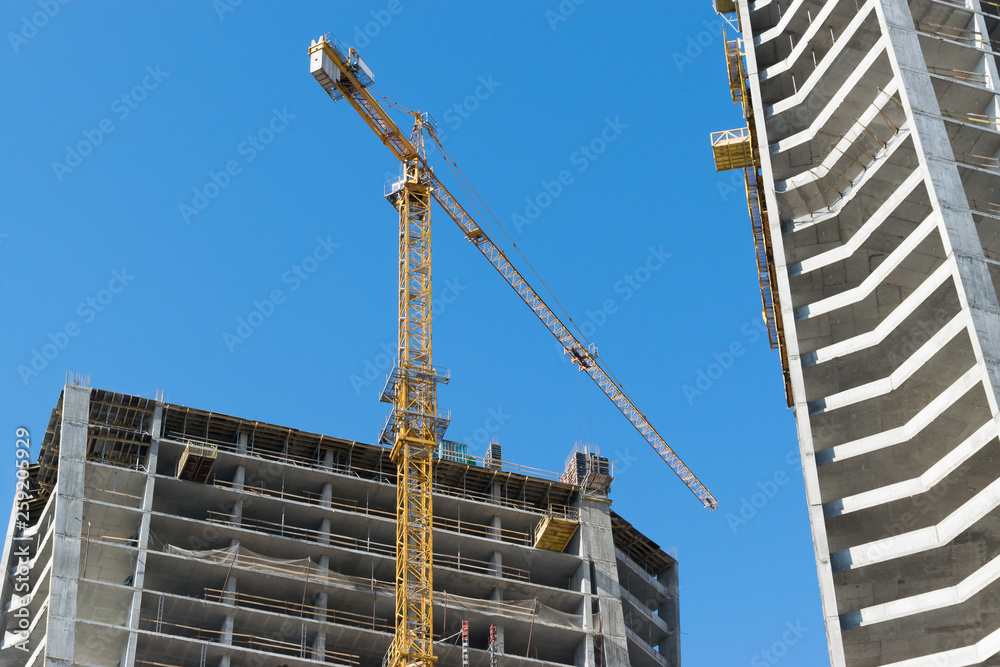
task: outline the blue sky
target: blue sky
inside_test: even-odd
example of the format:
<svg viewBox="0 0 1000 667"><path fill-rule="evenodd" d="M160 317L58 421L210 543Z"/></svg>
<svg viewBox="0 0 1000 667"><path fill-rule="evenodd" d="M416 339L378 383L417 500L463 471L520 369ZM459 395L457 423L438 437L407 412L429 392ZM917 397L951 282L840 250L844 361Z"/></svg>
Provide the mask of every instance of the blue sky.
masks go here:
<svg viewBox="0 0 1000 667"><path fill-rule="evenodd" d="M552 337L439 209L434 212L435 361L453 373L438 402L453 415L449 436L478 448L497 436L507 460L558 471L575 441L595 443L618 464L612 507L680 560L682 656L685 665L820 665L828 661L792 411L786 410L779 361L762 334L750 225L739 179L714 172L708 134L744 124L729 97L720 27L710 3L603 3L580 0L472 3L418 0L278 4L219 0L149 3L7 0L0 9L0 70L4 81L0 253L3 274L0 431L11 465L0 490L12 498L15 428L27 426L37 447L68 370L91 374L93 386L151 397L162 387L167 401L368 442L374 441L388 407L376 398L396 341L396 213L382 198L383 183L398 171L394 158L346 103L333 104L308 73L308 42L326 31L358 49L376 75L375 91L437 118L446 148L565 307L658 430L719 499L719 511L706 511L595 386L563 360Z"/></svg>

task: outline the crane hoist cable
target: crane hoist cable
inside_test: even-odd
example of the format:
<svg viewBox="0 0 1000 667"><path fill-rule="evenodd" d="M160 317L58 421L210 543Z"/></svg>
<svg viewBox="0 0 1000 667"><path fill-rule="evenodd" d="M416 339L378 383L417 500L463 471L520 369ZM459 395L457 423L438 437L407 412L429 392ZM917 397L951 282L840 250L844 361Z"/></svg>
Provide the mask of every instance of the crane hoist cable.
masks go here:
<svg viewBox="0 0 1000 667"><path fill-rule="evenodd" d="M556 304L558 308L573 325L578 334L577 338L589 341L573 320L567 311L544 280L508 233L499 219L492 211L488 205L458 166L457 162L447 153L435 134L431 134L431 138L441 151L446 163L455 175L460 186L478 213L478 208L475 203L476 198L480 201L485 209L496 223L498 227L514 249L542 285L545 291ZM464 185L463 180L475 195L475 199L470 196Z"/></svg>
<svg viewBox="0 0 1000 667"><path fill-rule="evenodd" d="M494 220L501 231L527 265L568 321L572 323L574 329L577 333L576 337L588 343L589 348L591 343L547 284L508 233L501 222L459 167L457 163L448 153L434 132L429 134L439 149L449 168L455 176L462 190L478 213L478 208L466 189L464 182ZM625 389L623 383L605 366L604 371L612 378L622 392L631 402L631 398Z"/></svg>

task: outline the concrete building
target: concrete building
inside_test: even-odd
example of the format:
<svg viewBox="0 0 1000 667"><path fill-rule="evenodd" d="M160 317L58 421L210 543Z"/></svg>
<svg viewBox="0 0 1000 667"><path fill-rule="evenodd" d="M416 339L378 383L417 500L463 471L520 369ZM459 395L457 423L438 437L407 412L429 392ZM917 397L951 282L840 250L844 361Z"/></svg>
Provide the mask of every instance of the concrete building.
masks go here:
<svg viewBox="0 0 1000 667"><path fill-rule="evenodd" d="M727 57L734 100L742 104L749 128L712 136L719 168L745 168L765 312L785 370L790 403L795 409L831 661L836 667L1000 665L1000 443L997 436L1000 381L1000 161L1000 76L1000 5L991 0L716 0L715 6L731 23Z"/></svg>
<svg viewBox="0 0 1000 667"><path fill-rule="evenodd" d="M0 665L195 666L313 665L380 666L391 639L394 612L395 472L385 448L68 383L52 413L37 462L24 468L27 497L16 500L2 558L8 575L2 586L4 636ZM492 625L496 660L507 666L551 665L672 667L680 664L677 563L610 508L607 461L581 477L580 454L572 456L567 480L549 479L501 460L500 447L492 446L486 463L441 459L436 462L434 551L435 625L440 665L462 665L461 623L469 621L469 665L489 666Z"/></svg>

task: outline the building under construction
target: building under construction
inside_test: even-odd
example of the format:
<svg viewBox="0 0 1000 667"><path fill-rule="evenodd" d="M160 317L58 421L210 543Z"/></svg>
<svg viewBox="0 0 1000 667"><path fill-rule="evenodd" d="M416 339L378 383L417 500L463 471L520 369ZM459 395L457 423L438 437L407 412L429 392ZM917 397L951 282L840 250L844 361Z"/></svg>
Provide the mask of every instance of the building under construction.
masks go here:
<svg viewBox="0 0 1000 667"><path fill-rule="evenodd" d="M789 405L795 408L831 660L834 667L1000 665L1000 413L1000 236L1000 5L994 0L716 0L715 7L731 25L725 53L733 101L742 107L747 127L712 135L718 170L736 169L747 190L763 305L772 345L779 351Z"/></svg>
<svg viewBox="0 0 1000 667"><path fill-rule="evenodd" d="M2 665L145 665L167 667L336 664L381 667L393 636L397 469L389 460L390 449L67 383L51 416L37 461L26 466L21 495L15 502L4 550ZM562 475L549 475L505 462L496 443L482 460L446 441L434 464L433 571L435 652L441 665L679 666L677 562L610 508L611 464L595 452L577 448Z"/></svg>

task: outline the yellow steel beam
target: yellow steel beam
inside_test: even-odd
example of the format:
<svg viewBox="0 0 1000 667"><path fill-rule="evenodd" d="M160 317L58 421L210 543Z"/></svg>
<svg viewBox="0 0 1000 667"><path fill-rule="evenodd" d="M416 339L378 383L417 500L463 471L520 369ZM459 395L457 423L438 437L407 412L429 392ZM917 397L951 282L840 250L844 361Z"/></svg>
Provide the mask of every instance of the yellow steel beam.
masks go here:
<svg viewBox="0 0 1000 667"><path fill-rule="evenodd" d="M418 156L415 148L358 79L350 60L358 58L352 49L346 50L337 42L331 38L322 38L310 46L311 71L316 79L329 92L334 88L345 98L399 160L404 162Z"/></svg>

